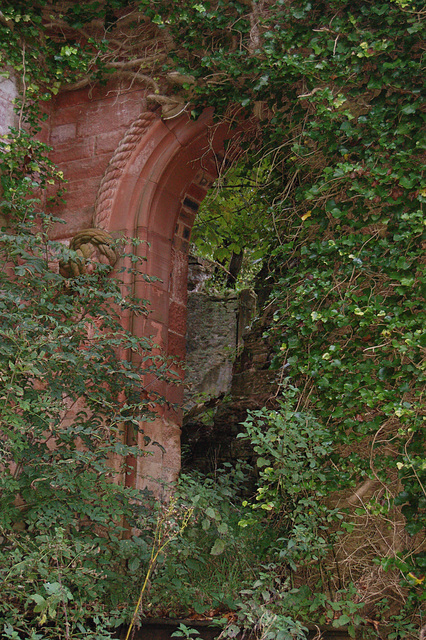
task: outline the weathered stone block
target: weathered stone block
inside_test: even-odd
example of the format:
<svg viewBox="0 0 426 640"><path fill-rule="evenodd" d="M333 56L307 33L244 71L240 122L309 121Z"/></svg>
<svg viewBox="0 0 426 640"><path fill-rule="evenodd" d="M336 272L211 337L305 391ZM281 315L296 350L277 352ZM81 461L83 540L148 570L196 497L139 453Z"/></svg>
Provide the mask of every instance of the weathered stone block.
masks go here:
<svg viewBox="0 0 426 640"><path fill-rule="evenodd" d="M186 306L175 302L171 302L170 306L169 315L169 326L172 331L182 336L185 336L186 328L186 321L187 313Z"/></svg>
<svg viewBox="0 0 426 640"><path fill-rule="evenodd" d="M79 160L83 158L88 158L94 155L95 151L95 139L89 137L83 140L75 141L71 144L62 145L58 145L55 150L54 155L56 155L62 164L70 162L70 161Z"/></svg>
<svg viewBox="0 0 426 640"><path fill-rule="evenodd" d="M76 137L77 127L76 122L65 124L53 127L51 131L50 142L51 146L55 146L62 143L74 141Z"/></svg>
<svg viewBox="0 0 426 640"><path fill-rule="evenodd" d="M226 297L210 296L204 293L191 292L188 296L188 316L189 320L187 334L187 368L185 402L185 406L190 407L202 398L216 397L229 391L232 377L232 367L236 352L238 300L236 295Z"/></svg>
<svg viewBox="0 0 426 640"><path fill-rule="evenodd" d="M11 78L2 78L0 81L0 135L3 135L7 133L10 127L16 124L17 117L14 111L14 107L13 100L17 97L18 93L16 82Z"/></svg>

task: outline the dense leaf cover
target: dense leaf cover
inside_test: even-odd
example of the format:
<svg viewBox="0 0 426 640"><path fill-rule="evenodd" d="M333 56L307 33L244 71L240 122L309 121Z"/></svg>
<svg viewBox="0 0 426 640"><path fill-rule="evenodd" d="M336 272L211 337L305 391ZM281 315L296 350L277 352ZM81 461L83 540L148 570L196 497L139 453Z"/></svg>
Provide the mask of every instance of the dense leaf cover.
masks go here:
<svg viewBox="0 0 426 640"><path fill-rule="evenodd" d="M425 200L423 116L421 105L423 7L417 2L338 2L281 2L253 4L251 13L243 3L202 3L185 6L183 15L164 11L162 25L180 36L186 55L176 51L178 69L200 79L194 92L195 114L199 105L214 104L218 113L237 118L261 117L255 133L243 146L247 176L253 175L253 168L269 168L269 179L256 188L269 215L267 270L262 270L274 284L270 300L275 310L269 335L277 346L273 366L297 383L302 392L298 406L313 413L333 434L334 452L328 457L327 488L339 490L371 480L372 494L358 503L357 515L390 514L401 505L409 535L423 534L425 518L424 405L424 225L423 204ZM421 598L425 553L409 542L410 553L401 541L391 544L383 560L383 568L398 567L406 585L418 575L417 595ZM249 227L252 223L250 210L246 212ZM271 221L277 233L271 235Z"/></svg>

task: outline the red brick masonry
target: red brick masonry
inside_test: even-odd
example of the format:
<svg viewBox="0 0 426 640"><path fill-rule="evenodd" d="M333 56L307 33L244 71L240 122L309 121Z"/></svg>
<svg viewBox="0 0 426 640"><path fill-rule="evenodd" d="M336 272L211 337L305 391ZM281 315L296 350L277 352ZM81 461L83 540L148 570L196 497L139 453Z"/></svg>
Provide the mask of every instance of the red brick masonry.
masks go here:
<svg viewBox="0 0 426 640"><path fill-rule="evenodd" d="M152 335L162 350L183 362L185 358L187 259L191 230L199 206L215 178L218 159L223 151L223 140L230 136L228 126L213 127L212 112L208 110L194 123L185 113L175 118L162 119L160 112L152 112L147 107L143 89L133 87L123 91L112 86L91 90L87 89L59 94L52 107L46 137L53 148L52 157L68 181L66 203L53 212L66 221L66 225L57 225L53 231L53 238L68 241L79 231L92 227L104 228L114 236L136 237L144 241L137 249L146 259L145 266L146 274L161 279L150 285L141 276L130 283L136 294L150 302L149 318L123 318L123 322L137 335ZM152 455L134 461L134 472L127 481L137 487L154 486L149 477L166 481L175 479L180 467L180 441L181 409L164 408L155 422L143 424L144 433L163 445L165 453L158 448L152 449ZM183 391L182 385L160 385L156 385L170 403L181 406ZM179 366L179 371L183 380L183 367Z"/></svg>

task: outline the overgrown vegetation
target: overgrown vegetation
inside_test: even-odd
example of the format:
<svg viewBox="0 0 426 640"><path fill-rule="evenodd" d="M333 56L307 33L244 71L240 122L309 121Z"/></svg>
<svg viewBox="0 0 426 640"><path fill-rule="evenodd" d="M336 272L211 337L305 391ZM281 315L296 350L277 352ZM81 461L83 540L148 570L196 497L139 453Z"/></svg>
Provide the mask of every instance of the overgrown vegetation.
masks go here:
<svg viewBox="0 0 426 640"><path fill-rule="evenodd" d="M275 311L269 335L277 347L273 365L282 376L290 376L300 386L298 409L311 414L332 433L331 465L325 465L327 491L335 490L333 499L346 512L344 525L348 533L335 543L336 565L333 588L339 601L353 584L352 602L365 602L364 614L378 620L389 615L395 628L407 601L421 612L424 595L424 552L422 548L425 508L423 381L424 377L424 198L422 116L420 109L422 9L415 3L333 3L279 3L258 5L259 15L246 24L247 41L244 55L239 46L222 58L220 45L212 44L213 54L199 58L195 32L188 47L188 64L197 76L196 61L221 77L217 87L200 87L220 109L225 95L224 84L236 103L262 117L257 142L248 141L244 161L253 176L253 167L269 167L269 180L256 186L275 229L261 275L274 283L270 301ZM244 33L244 16L249 16L242 10L238 29Z"/></svg>
<svg viewBox="0 0 426 640"><path fill-rule="evenodd" d="M239 628L254 628L261 639L301 638L307 621L347 626L351 635L362 621L376 638L387 624L387 638L417 638L424 623L425 548L424 371L424 200L422 117L422 4L416 0L388 2L223 1L133 2L115 0L102 3L7 2L0 16L0 51L4 68L20 80L21 98L17 105L17 127L2 139L0 169L2 190L1 297L2 464L1 469L1 621L5 638L110 638L114 627L129 620L148 572L153 549L167 543L156 559L154 580L143 596L143 613L184 614L192 609L219 617L233 609L223 636L234 637ZM157 375L171 376L165 361L153 359L151 344L126 333L120 325L118 309L144 313L144 306L124 295L108 264L87 269L75 278L61 276L56 265L81 257L48 239L52 218L47 197L60 177L47 159L49 149L35 138L43 118L40 107L62 88L104 81L115 76L146 85L168 116L184 108L195 118L205 106L214 106L217 118L244 124L223 160L239 158L227 177L220 177L225 188L204 213L210 235L198 234L200 251L207 236L209 255L233 273L226 261L241 254L262 261L261 279L271 284L272 323L268 333L277 350L272 364L281 380L288 378L283 403L251 414L244 429L257 454L258 489L250 499L243 471L230 468L213 481L182 476L172 512L117 482L127 471L111 461L146 453L121 442L123 424L137 426L151 416L153 397L142 397L143 376L154 367ZM122 539L127 525L138 525L142 535ZM138 366L116 354L134 352ZM72 421L66 413L79 404ZM166 591L170 607L161 608Z"/></svg>
<svg viewBox="0 0 426 640"><path fill-rule="evenodd" d="M1 510L0 514L2 595L0 609L4 637L59 637L54 618L65 616L61 627L65 637L93 637L85 621L95 615L101 628L108 626L114 604L114 582L126 590L120 539L125 528L136 524L144 496L124 484L131 457L149 455L149 446L144 450L127 444L124 434L138 431L140 423L155 417L154 405L162 399L144 390L144 376L151 374L171 380L173 373L165 359L154 354L150 340L136 338L120 326L120 310L147 313L143 304L122 291L119 280L110 277L111 266L88 261L79 277L66 278L60 273L70 259L83 267L81 255L49 240L47 231L54 219L42 211L37 191L41 182L55 179L33 144L33 161L41 178L23 176L10 149L17 149L26 133L14 129L2 144L3 156L2 167L4 225L1 240L1 417ZM37 636L36 627L46 625L49 631Z"/></svg>

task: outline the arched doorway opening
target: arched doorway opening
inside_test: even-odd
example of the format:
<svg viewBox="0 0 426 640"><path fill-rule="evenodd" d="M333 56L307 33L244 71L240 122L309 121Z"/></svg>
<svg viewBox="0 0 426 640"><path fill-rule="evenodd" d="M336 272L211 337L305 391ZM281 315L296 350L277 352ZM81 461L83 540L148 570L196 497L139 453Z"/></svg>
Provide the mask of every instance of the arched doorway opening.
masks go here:
<svg viewBox="0 0 426 640"><path fill-rule="evenodd" d="M159 481L165 483L175 480L180 468L180 435L181 431L185 348L188 253L191 230L198 209L209 188L218 175L218 164L223 157L224 141L232 136L229 124L213 125L212 110L206 110L197 121L192 121L185 115L167 120L149 112L143 114L133 123L115 152L104 175L97 197L93 226L107 230L115 237L124 236L137 238L141 243L137 249L139 255L145 259L145 275L156 280L148 283L145 277L135 277L128 283L137 297L148 301L150 313L147 318L130 316L123 318L125 324L136 336L152 336L154 341L166 354L175 358L182 384L169 384L155 380L146 383L167 400L155 420L144 423L137 437L137 444L143 448L145 435L162 446L152 449L152 455L130 460L129 465L132 471L126 478L127 484L139 489L146 487L156 489Z"/></svg>

